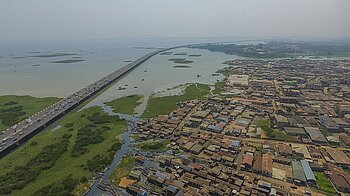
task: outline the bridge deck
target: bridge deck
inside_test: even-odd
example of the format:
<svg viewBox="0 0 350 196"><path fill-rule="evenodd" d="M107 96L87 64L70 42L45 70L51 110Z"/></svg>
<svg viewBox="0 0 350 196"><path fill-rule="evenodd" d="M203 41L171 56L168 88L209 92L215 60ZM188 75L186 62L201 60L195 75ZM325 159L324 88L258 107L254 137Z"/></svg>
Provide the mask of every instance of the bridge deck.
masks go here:
<svg viewBox="0 0 350 196"><path fill-rule="evenodd" d="M49 125L56 121L66 113L70 111L94 95L108 86L116 80L123 76L127 73L133 69L158 53L177 48L184 47L179 45L178 47L174 47L165 49L161 49L147 54L141 57L110 74L100 79L84 88L80 90L52 105L16 124L2 132L0 136L0 158L6 155L21 144L29 139Z"/></svg>

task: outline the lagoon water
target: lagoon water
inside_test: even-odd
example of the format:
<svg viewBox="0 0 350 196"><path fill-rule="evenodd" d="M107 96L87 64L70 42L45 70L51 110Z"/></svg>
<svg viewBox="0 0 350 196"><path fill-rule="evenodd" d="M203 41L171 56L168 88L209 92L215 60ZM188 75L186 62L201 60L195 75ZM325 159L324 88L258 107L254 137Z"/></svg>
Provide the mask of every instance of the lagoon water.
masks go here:
<svg viewBox="0 0 350 196"><path fill-rule="evenodd" d="M217 40L197 40L185 39L181 40L173 39L117 39L119 40L92 41L79 43L75 42L71 43L50 43L14 45L0 45L0 95L14 94L15 95L30 95L38 97L45 97L49 96L64 97L78 90L128 63L124 61L133 60L160 47L167 47L185 44L208 42ZM135 69L119 80L110 88L102 94L90 104L96 104L96 102L106 101L130 94L141 94L147 96L154 92L160 91L178 84L194 82L213 84L218 80L223 78L220 76L211 76L215 71L225 66L221 63L226 60L237 58L236 56L204 50L184 48L181 48L170 51L176 53L184 52L188 54L197 54L202 55L198 57L167 55L157 55ZM184 58L195 61L189 64L190 68L173 68L176 64L168 60L171 58ZM32 56L50 54L55 53L69 53L74 55L69 56L47 57L30 57ZM82 59L86 61L72 63L49 63L53 61L69 60L70 59ZM125 90L118 90L119 87L125 87Z"/></svg>

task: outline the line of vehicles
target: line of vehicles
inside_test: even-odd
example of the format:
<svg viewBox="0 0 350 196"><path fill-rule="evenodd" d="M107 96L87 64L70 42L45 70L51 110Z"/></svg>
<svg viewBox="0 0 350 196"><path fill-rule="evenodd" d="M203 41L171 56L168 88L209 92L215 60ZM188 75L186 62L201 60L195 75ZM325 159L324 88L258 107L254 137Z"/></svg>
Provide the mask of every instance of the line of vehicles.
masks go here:
<svg viewBox="0 0 350 196"><path fill-rule="evenodd" d="M71 95L48 107L20 122L3 131L0 132L0 158L4 156L12 150L21 143L25 141L65 114L101 90L123 75L142 63L151 57L161 52L172 49L176 48L178 47L163 49L149 53L132 62L112 73L106 76Z"/></svg>

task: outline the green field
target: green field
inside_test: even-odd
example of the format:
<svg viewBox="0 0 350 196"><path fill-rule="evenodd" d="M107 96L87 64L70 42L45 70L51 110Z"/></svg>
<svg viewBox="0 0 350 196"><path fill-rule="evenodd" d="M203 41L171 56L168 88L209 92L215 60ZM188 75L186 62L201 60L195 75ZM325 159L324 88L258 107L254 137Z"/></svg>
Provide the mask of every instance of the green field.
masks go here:
<svg viewBox="0 0 350 196"><path fill-rule="evenodd" d="M130 115L134 113L134 109L139 105L142 103L142 98L144 98L140 95L132 95L128 96L116 99L106 103L107 105L112 107L114 112L118 113L129 114L131 114Z"/></svg>
<svg viewBox="0 0 350 196"><path fill-rule="evenodd" d="M118 186L119 182L120 182L121 178L125 177L129 175L132 169L135 165L136 162L134 157L130 156L127 156L123 157L119 164L117 166L111 174L109 178L112 184L113 184L116 186Z"/></svg>
<svg viewBox="0 0 350 196"><path fill-rule="evenodd" d="M148 141L142 142L138 144L138 147L144 151L155 152L160 152L165 151L168 144L170 144L171 141L169 140L160 140L158 141Z"/></svg>
<svg viewBox="0 0 350 196"><path fill-rule="evenodd" d="M184 94L180 95L171 96L159 97L151 97L148 102L148 104L145 111L142 116L142 117L147 118L149 118L157 116L163 114L168 114L172 111L176 109L178 107L177 104L182 101L190 100L195 99L204 99L209 94L210 90L210 89L209 85L203 84L191 84L186 87Z"/></svg>
<svg viewBox="0 0 350 196"><path fill-rule="evenodd" d="M51 97L43 98L37 98L29 96L23 96L7 95L5 96L0 96L0 131L5 130L5 129L22 120L40 111L44 108L60 100L60 98Z"/></svg>
<svg viewBox="0 0 350 196"><path fill-rule="evenodd" d="M214 94L219 94L223 92L224 92L225 82L218 82L216 83L215 84L215 89L211 92Z"/></svg>
<svg viewBox="0 0 350 196"><path fill-rule="evenodd" d="M0 160L0 178L11 172L15 171L15 167L27 165L30 161L34 157L43 152L43 147L56 143L62 140L68 141L67 150L63 154L59 155L53 166L40 170L40 174L33 180L25 184L23 189L12 191L10 195L23 195L40 194L35 192L44 187L48 188L57 187L53 185L61 182L70 175L76 180L88 179L92 176L96 168L101 169L115 152L120 146L118 137L124 130L128 123L114 116L109 116L98 107L90 107L90 108L74 113L67 115L61 122L62 127L57 130L53 131L48 130L40 133L34 137L27 143L23 145L10 154ZM84 190L78 190L77 194L81 194ZM91 129L85 132L84 129ZM101 139L94 140L97 137Z"/></svg>
<svg viewBox="0 0 350 196"><path fill-rule="evenodd" d="M328 194L326 195L335 195L337 193L333 186L330 182L329 180L324 173L319 172L315 172L315 176L317 181L317 184L320 190L326 193Z"/></svg>
<svg viewBox="0 0 350 196"><path fill-rule="evenodd" d="M281 131L277 129L272 128L273 126L273 125L270 119L266 118L268 119L263 119L256 122L255 124L260 127L265 131L267 132L267 137L268 135L269 139L285 141L295 141L295 139L291 136L288 135Z"/></svg>

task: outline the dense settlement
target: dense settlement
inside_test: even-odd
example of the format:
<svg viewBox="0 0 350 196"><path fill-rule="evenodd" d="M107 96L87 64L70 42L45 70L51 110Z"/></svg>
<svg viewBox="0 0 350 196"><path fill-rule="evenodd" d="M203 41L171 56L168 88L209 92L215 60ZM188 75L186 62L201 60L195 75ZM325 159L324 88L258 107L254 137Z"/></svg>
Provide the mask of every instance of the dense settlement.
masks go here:
<svg viewBox="0 0 350 196"><path fill-rule="evenodd" d="M154 118L141 120L138 124L137 134L140 141L151 140L168 140L167 151L155 153L145 156L140 153L135 155L138 166L134 167L128 176L122 179L119 185L132 195L144 195L148 193L165 193L170 195L310 195L314 193L323 194L350 194L350 188L350 152L349 148L350 144L350 60L343 60L282 59L284 60L236 60L224 62L230 66L219 71L226 76L221 94L209 96L206 100L191 100L179 103L179 108L167 115L160 115ZM160 165L157 169L142 166L147 158Z"/></svg>

